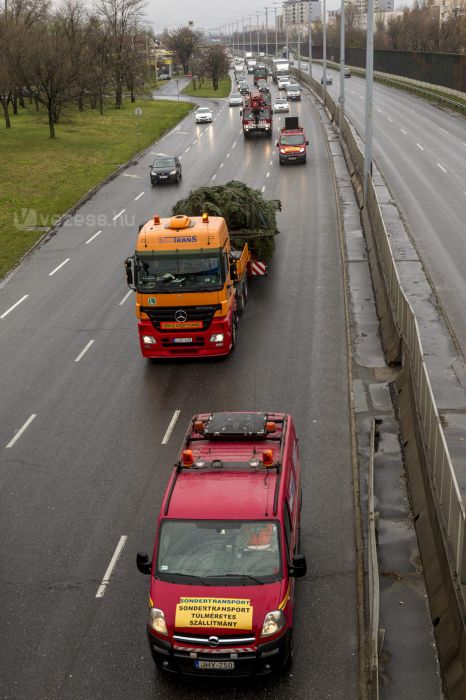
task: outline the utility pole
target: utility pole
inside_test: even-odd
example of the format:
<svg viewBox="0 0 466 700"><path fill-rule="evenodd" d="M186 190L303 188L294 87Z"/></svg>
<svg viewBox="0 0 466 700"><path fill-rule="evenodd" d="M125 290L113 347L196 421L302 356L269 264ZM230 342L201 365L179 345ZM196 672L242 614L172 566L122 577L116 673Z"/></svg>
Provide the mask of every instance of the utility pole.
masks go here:
<svg viewBox="0 0 466 700"><path fill-rule="evenodd" d="M245 20L243 17L242 22L242 26L243 44L243 48L242 46L243 53L245 52L245 48L246 44L245 39Z"/></svg>
<svg viewBox="0 0 466 700"><path fill-rule="evenodd" d="M341 0L340 25L340 95L339 99L340 105L340 112L339 129L341 134L342 121L344 114L345 92L345 78L344 74L345 54L345 5L344 0Z"/></svg>
<svg viewBox="0 0 466 700"><path fill-rule="evenodd" d="M364 164L364 200L366 205L368 184L368 178L372 171L372 146L373 124L373 28L374 21L373 18L373 0L368 0L367 15L367 33L366 56L365 115L365 141Z"/></svg>
<svg viewBox="0 0 466 700"><path fill-rule="evenodd" d="M298 57L298 72L300 72L301 68L301 48L300 44L301 24L301 18L298 14L298 41L297 45Z"/></svg>
<svg viewBox="0 0 466 700"><path fill-rule="evenodd" d="M277 9L276 7L274 8L275 14L275 54L277 57L278 53L278 33L277 14Z"/></svg>
<svg viewBox="0 0 466 700"><path fill-rule="evenodd" d="M253 16L249 15L249 30L250 38L249 36L250 42L250 51L252 54L252 17Z"/></svg>

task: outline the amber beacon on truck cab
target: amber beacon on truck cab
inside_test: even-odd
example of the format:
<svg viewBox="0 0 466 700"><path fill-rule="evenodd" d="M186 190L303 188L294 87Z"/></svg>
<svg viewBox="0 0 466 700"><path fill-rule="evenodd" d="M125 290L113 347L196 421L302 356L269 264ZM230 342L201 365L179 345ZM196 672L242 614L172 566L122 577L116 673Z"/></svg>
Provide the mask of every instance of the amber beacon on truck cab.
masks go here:
<svg viewBox="0 0 466 700"><path fill-rule="evenodd" d="M165 494L158 520L152 562L146 553L137 553L137 566L142 573L150 574L149 611L147 634L152 655L157 667L165 671L200 676L242 676L279 674L292 660L293 646L295 579L306 574L306 561L300 550L301 472L296 434L292 418L287 413L204 413L193 417Z"/></svg>

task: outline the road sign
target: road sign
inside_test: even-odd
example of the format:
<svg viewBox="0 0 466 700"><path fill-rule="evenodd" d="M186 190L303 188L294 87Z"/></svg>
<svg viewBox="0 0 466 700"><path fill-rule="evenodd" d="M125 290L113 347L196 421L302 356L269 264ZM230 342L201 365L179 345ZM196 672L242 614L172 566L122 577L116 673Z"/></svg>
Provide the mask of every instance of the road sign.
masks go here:
<svg viewBox="0 0 466 700"><path fill-rule="evenodd" d="M142 109L138 107L134 110L134 114L138 117L142 115Z"/></svg>

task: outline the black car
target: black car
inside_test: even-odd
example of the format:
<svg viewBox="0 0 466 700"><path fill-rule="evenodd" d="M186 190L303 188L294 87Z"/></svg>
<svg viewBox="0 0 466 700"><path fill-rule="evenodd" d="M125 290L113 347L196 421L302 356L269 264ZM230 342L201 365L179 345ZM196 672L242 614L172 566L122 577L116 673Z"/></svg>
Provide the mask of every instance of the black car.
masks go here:
<svg viewBox="0 0 466 700"><path fill-rule="evenodd" d="M174 157L165 156L163 157L157 157L154 162L150 167L150 176L151 184L153 185L165 182L174 182L178 183L182 177L182 170L181 163L178 157L174 156Z"/></svg>

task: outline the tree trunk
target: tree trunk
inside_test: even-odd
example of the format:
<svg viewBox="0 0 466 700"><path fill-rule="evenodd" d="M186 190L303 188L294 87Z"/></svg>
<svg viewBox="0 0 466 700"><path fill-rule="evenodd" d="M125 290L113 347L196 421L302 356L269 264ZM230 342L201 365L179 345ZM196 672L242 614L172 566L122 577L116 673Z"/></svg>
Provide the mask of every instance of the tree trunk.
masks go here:
<svg viewBox="0 0 466 700"><path fill-rule="evenodd" d="M19 97L19 103L21 108L24 109L25 107L24 98L21 94Z"/></svg>
<svg viewBox="0 0 466 700"><path fill-rule="evenodd" d="M8 103L6 99L2 96L0 96L0 100L2 104L4 113L5 121L5 127L7 128L11 128L11 124L8 107Z"/></svg>
<svg viewBox="0 0 466 700"><path fill-rule="evenodd" d="M83 96L82 92L81 92L78 97L78 108L79 112L83 112L84 111L83 102Z"/></svg>
<svg viewBox="0 0 466 700"><path fill-rule="evenodd" d="M48 115L49 128L50 134L50 138L56 139L55 133L54 122L53 109L50 100L47 107Z"/></svg>
<svg viewBox="0 0 466 700"><path fill-rule="evenodd" d="M16 94L15 94L12 99L13 113L14 115L18 115L18 99Z"/></svg>
<svg viewBox="0 0 466 700"><path fill-rule="evenodd" d="M131 103L134 103L136 100L134 93L134 83L133 79L131 79L130 86L130 95Z"/></svg>
<svg viewBox="0 0 466 700"><path fill-rule="evenodd" d="M115 107L116 109L120 109L122 105L122 86L121 82L118 82L117 84L115 96Z"/></svg>
<svg viewBox="0 0 466 700"><path fill-rule="evenodd" d="M39 107L39 102L35 97L34 99L36 108L36 112L39 112L40 106Z"/></svg>

